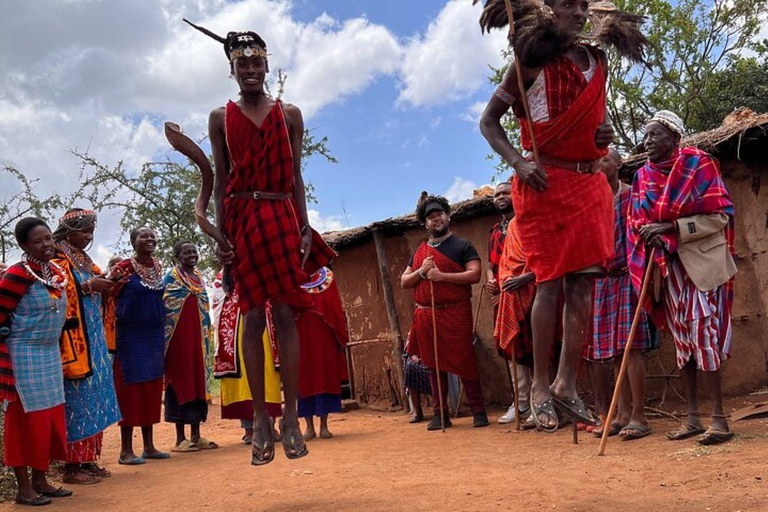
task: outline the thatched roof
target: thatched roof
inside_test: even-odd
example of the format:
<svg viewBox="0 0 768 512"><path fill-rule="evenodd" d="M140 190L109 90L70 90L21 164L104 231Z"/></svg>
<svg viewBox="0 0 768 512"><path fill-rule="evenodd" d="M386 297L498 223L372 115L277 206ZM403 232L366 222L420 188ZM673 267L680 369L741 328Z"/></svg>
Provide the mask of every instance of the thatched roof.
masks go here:
<svg viewBox="0 0 768 512"><path fill-rule="evenodd" d="M340 248L363 243L370 238L375 230L380 230L384 236L393 236L421 226L420 222L414 213L375 222L369 225L341 231L329 232L322 234L325 241L336 250ZM490 214L494 212L492 197L485 195L451 205L451 219L454 221L486 214Z"/></svg>
<svg viewBox="0 0 768 512"><path fill-rule="evenodd" d="M697 133L684 138L682 144L686 146L694 146L711 153L721 159L733 152L738 159L741 155L741 149L756 141L767 138L768 132L768 113L758 114L747 108L742 108L737 109L726 117L720 127L704 132ZM648 154L643 153L626 157L621 172L622 176L631 176L645 161Z"/></svg>

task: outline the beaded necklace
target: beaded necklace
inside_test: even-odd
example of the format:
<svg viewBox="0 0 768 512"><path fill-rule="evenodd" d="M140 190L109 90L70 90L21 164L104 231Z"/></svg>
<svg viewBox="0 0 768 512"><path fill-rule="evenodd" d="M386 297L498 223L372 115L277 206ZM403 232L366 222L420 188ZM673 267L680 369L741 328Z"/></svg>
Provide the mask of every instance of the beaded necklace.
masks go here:
<svg viewBox="0 0 768 512"><path fill-rule="evenodd" d="M193 278L179 266L177 264L175 267L177 274L185 287L189 288L192 293L197 295L203 292L205 288L204 280L198 271L196 270L193 271L195 276L198 280L198 283L195 283Z"/></svg>
<svg viewBox="0 0 768 512"><path fill-rule="evenodd" d="M435 248L442 244L445 241L452 236L452 234L449 230L446 234L440 237L428 240L427 243L430 247Z"/></svg>
<svg viewBox="0 0 768 512"><path fill-rule="evenodd" d="M55 290L63 290L67 283L67 278L65 273L62 268L52 262L42 262L24 253L21 258L22 264L29 275L46 286ZM30 267L30 262L40 267L40 275Z"/></svg>
<svg viewBox="0 0 768 512"><path fill-rule="evenodd" d="M138 262L135 258L131 258L130 260L136 274L139 278L140 284L145 287L152 290L162 290L164 287L163 281L162 268L157 260L151 259L152 267L148 267Z"/></svg>
<svg viewBox="0 0 768 512"><path fill-rule="evenodd" d="M66 240L62 240L57 244L57 248L84 274L89 274L93 273L93 261L86 252L74 246Z"/></svg>

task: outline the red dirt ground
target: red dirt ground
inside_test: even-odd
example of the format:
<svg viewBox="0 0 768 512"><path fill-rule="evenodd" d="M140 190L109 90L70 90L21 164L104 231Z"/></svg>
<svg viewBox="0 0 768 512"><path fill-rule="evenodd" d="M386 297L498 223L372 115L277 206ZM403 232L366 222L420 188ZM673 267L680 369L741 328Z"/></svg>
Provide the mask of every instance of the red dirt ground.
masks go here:
<svg viewBox="0 0 768 512"><path fill-rule="evenodd" d="M675 443L665 440L661 434L676 425L671 420L652 420L653 436L629 443L611 438L605 457L596 457L598 440L582 432L580 446L571 445L570 429L552 435L517 431L495 424L485 429L471 429L471 418L461 418L445 434L425 431L425 424L409 425L406 416L363 410L332 416L330 423L335 439L310 441L310 456L297 461L288 461L280 449L273 464L259 468L249 466L249 449L240 442L241 431L236 421L219 421L219 407L213 406L208 423L203 426L203 435L221 444L220 450L173 455L172 459L134 467L116 465L119 442L117 427L106 432L104 462L113 471L113 477L97 485L73 488L75 497L59 500L49 511L138 511L191 510L216 511L262 510L279 511L316 510L426 510L711 511L768 511L768 419L741 421L734 426L739 436L729 444L711 448L700 447L692 440ZM163 424L156 428L157 447L169 450L175 437L171 425ZM11 510L13 505L0 505L0 510ZM745 402L733 401L732 410Z"/></svg>

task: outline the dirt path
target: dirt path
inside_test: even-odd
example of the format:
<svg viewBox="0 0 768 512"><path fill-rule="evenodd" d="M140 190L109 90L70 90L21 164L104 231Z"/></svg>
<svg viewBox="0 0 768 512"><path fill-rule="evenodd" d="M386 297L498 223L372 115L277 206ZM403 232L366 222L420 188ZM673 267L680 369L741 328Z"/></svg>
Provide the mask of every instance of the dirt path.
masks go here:
<svg viewBox="0 0 768 512"><path fill-rule="evenodd" d="M570 430L554 434L518 433L493 423L490 428L473 430L469 418L459 419L447 433L425 431L425 424L409 425L404 416L363 410L331 417L330 428L337 436L332 440L312 440L308 458L288 462L280 450L273 464L259 469L249 465L249 450L241 442L237 421L219 421L219 407L214 407L202 434L223 445L215 451L173 455L171 460L150 462L145 466L130 468L116 464L119 439L116 427L106 433L104 461L115 475L97 486L75 487L75 497L59 501L47 510L76 511L148 511L333 510L488 510L739 511L768 511L768 419L738 422L738 438L728 445L707 449L699 447L694 441L668 442L660 435L675 424L668 421L653 421L655 435L630 443L611 440L606 457L596 457L598 440L582 433L580 446L570 444ZM156 429L157 447L170 448L174 439L172 426L163 424ZM0 505L0 510L11 510L11 505Z"/></svg>

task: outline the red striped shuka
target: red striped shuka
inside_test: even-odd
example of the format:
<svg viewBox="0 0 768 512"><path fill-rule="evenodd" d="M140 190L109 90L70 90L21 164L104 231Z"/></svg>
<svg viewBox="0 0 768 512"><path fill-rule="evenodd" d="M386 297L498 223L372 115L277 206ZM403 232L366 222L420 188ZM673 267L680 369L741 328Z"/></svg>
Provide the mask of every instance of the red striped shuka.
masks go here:
<svg viewBox="0 0 768 512"><path fill-rule="evenodd" d="M244 114L239 106L231 101L227 104L225 116L227 148L231 167L226 187L224 232L234 247L235 257L232 269L242 311L264 306L267 300L275 299L294 307L304 309L313 305L300 286L309 280L312 274L330 262L336 255L314 229L309 259L304 269L301 268L301 256L299 251L301 239L298 205L294 197L294 159L282 102L278 100L259 127ZM280 200L233 197L232 194L258 192L290 194L290 199Z"/></svg>

